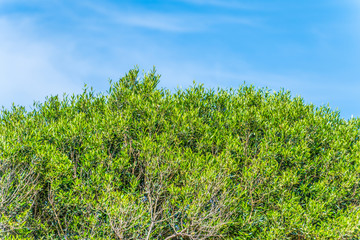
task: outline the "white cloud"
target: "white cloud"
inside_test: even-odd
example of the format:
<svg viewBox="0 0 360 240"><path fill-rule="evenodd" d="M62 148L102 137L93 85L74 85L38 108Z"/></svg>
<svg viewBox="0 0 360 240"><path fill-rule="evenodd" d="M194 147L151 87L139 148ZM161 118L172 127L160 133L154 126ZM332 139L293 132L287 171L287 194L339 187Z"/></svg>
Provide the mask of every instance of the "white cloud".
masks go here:
<svg viewBox="0 0 360 240"><path fill-rule="evenodd" d="M152 13L144 13L142 14L118 14L113 18L116 22L129 25L164 31L175 32L194 32L205 31L209 29L212 25L222 23L229 23L236 24L254 26L258 24L252 19L248 18L235 17L223 16L204 16L185 14L174 14Z"/></svg>
<svg viewBox="0 0 360 240"><path fill-rule="evenodd" d="M139 27L170 32L193 32L206 31L214 25L217 24L228 23L252 26L257 26L259 21L256 18L239 16L219 15L214 14L210 15L202 14L193 14L182 12L175 12L170 13L166 12L153 11L141 9L134 9L125 11L122 9L115 6L99 4L91 2L86 2L82 4L91 9L102 16L103 19L107 19L113 23Z"/></svg>
<svg viewBox="0 0 360 240"><path fill-rule="evenodd" d="M164 31L177 32L186 32L197 31L202 28L201 24L195 22L192 25L188 24L185 17L175 16L171 16L170 14L150 13L145 14L117 14L114 16L114 20L119 23L135 26L158 30Z"/></svg>
<svg viewBox="0 0 360 240"><path fill-rule="evenodd" d="M255 9L254 5L247 4L243 2L227 0L226 1L224 0L179 0L179 1L191 4L200 5L209 5L219 7L237 9L244 9L248 10L251 9Z"/></svg>
<svg viewBox="0 0 360 240"><path fill-rule="evenodd" d="M0 18L0 82L1 86L0 91L0 106L10 107L13 102L17 105L31 106L34 100L39 101L43 101L46 96L58 94L61 95L65 92L70 93L79 92L82 87L81 83L72 82L68 73L63 72L59 70L56 61L59 57L58 45L43 41L31 35L31 33L34 29L30 19L24 19L16 21L10 19Z"/></svg>

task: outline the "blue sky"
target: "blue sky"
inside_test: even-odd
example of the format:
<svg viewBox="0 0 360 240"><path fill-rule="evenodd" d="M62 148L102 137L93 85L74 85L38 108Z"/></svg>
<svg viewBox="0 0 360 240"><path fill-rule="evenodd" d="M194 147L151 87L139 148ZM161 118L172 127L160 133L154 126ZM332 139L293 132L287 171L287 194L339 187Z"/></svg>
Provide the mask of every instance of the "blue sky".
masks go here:
<svg viewBox="0 0 360 240"><path fill-rule="evenodd" d="M292 91L292 96L301 95L307 103L313 103L319 106L327 104L333 109L339 109L343 118L360 117L360 30L360 0L305 0L299 1L277 0L213 0L115 1L105 0L99 1L83 0L79 1L61 0L0 0L0 105L9 108L14 101L16 105L22 105L30 109L34 100L42 102L47 95L81 93L85 82L99 91L105 91L109 88L108 79L117 80L136 65L148 72L154 65L161 76L160 86L173 90L178 86L184 88L191 86L194 80L210 88L237 88L244 82L260 87L267 87L276 91L282 88Z"/></svg>

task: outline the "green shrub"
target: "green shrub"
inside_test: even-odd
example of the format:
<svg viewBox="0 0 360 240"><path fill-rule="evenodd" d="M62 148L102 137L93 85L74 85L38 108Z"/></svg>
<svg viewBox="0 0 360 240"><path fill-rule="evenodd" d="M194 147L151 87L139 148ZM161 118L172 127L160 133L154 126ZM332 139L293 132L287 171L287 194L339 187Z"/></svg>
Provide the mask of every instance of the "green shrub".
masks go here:
<svg viewBox="0 0 360 240"><path fill-rule="evenodd" d="M55 96L48 97L44 103L35 103L32 111L13 105L11 110L1 110L0 126L0 237L7 239L354 239L360 238L359 183L360 164L359 119L344 120L335 112L326 107L317 108L306 104L301 97L292 98L287 91L273 92L244 85L237 89L206 89L201 85L195 85L185 90L171 91L157 88L159 77L154 70L140 78L137 67L117 82L112 83L107 94L98 94L86 87L81 95L64 96L62 100Z"/></svg>

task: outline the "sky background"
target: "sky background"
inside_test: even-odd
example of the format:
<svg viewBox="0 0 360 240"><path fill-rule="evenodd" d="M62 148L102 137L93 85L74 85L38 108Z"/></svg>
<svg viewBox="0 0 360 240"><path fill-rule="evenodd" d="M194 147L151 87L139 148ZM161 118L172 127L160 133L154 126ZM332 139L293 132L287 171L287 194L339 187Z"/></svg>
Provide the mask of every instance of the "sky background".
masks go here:
<svg viewBox="0 0 360 240"><path fill-rule="evenodd" d="M277 91L281 89L290 90L293 96L301 95L307 103L312 103L318 106L328 104L333 109L339 109L343 118L360 117L360 0L304 0L300 1L278 0L211 0L115 1L105 0L99 1L83 0L79 1L61 0L0 0L0 105L9 109L13 103L24 106L29 110L34 101L44 102L46 96L81 93L85 83L101 93L109 89L109 79L117 80L136 65L146 72L155 66L161 77L159 86L174 90L178 87L187 88L195 81L209 88L237 88L244 83Z"/></svg>

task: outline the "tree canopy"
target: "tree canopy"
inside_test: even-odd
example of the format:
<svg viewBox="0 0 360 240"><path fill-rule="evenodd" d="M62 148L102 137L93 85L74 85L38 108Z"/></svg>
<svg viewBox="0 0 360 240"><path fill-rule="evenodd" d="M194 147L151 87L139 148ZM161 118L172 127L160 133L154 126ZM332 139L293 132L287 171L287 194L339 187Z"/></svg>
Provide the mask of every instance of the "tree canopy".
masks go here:
<svg viewBox="0 0 360 240"><path fill-rule="evenodd" d="M196 84L184 90L178 89L174 92L158 87L160 77L154 70L139 77L139 68L134 68L118 81L111 82L108 92L97 94L86 86L80 95L49 96L43 103L35 103L32 111L26 111L24 107L14 105L10 110L2 109L0 116L0 237L7 239L237 239L354 239L360 237L359 185L360 167L359 118L344 120L337 111L304 103L302 97L292 97L289 91L274 92L245 85L235 89L206 89L202 84Z"/></svg>

